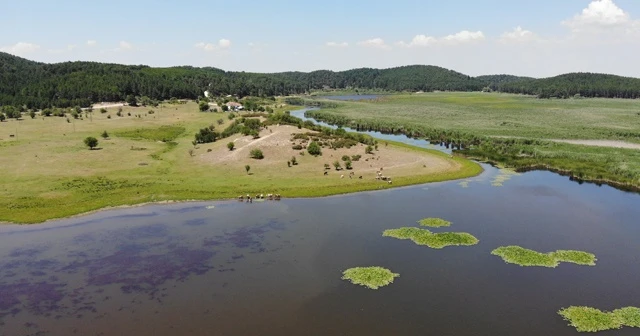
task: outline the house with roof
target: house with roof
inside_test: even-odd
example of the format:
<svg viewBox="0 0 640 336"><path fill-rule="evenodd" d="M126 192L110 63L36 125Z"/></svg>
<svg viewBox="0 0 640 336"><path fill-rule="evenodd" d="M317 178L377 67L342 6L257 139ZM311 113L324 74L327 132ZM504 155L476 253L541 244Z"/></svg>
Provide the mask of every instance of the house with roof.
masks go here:
<svg viewBox="0 0 640 336"><path fill-rule="evenodd" d="M225 105L228 107L229 111L240 111L244 109L243 105L239 103L235 102L229 102Z"/></svg>

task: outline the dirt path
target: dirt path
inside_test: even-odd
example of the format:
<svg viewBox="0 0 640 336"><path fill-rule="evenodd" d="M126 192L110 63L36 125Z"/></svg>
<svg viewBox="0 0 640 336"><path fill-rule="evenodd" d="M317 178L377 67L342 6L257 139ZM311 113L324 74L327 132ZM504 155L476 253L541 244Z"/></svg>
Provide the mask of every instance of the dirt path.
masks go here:
<svg viewBox="0 0 640 336"><path fill-rule="evenodd" d="M621 141L607 140L577 140L555 139L550 139L550 141L565 143L580 145L591 146L606 147L613 148L617 148L636 149L640 150L640 144Z"/></svg>

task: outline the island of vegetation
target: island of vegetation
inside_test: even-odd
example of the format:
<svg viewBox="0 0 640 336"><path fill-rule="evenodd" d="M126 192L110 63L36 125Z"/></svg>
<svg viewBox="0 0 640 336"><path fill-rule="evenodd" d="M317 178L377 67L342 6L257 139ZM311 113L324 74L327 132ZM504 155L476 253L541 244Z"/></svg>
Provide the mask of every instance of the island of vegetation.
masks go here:
<svg viewBox="0 0 640 336"><path fill-rule="evenodd" d="M558 312L566 321L570 322L570 326L575 327L578 332L597 332L618 329L626 327L640 328L640 308L634 307L627 307L614 310L610 312L604 312L595 308L580 306L570 306L572 307L562 309Z"/></svg>
<svg viewBox="0 0 640 336"><path fill-rule="evenodd" d="M166 102L155 102L147 97L138 97L135 104L99 105L92 109L60 108L45 109L32 117L24 115L0 123L0 166L4 168L0 178L0 221L19 223L38 223L49 219L66 217L109 207L169 201L231 199L239 196L280 195L284 197L314 197L463 178L479 174L483 169L476 163L436 151L418 148L392 142L382 142L368 136L318 126L291 116L287 111L297 108L269 98L249 97L201 98L198 102L174 100ZM245 105L245 111L228 111L235 104Z"/></svg>
<svg viewBox="0 0 640 336"><path fill-rule="evenodd" d="M449 232L437 233L433 233L429 230L411 227L405 227L401 228L387 230L383 232L383 237L390 237L405 240L411 240L416 244L431 247L429 248L440 249L450 246L470 246L475 245L480 241L475 237L468 233Z"/></svg>
<svg viewBox="0 0 640 336"><path fill-rule="evenodd" d="M344 280L349 280L352 284L360 285L375 290L393 283L394 279L400 275L392 272L388 269L380 267L357 267L344 270L342 278Z"/></svg>
<svg viewBox="0 0 640 336"><path fill-rule="evenodd" d="M417 222L421 225L420 226L436 228L443 227L449 227L452 223L443 219L439 218L425 218Z"/></svg>
<svg viewBox="0 0 640 336"><path fill-rule="evenodd" d="M492 255L500 256L506 263L516 264L522 266L536 266L554 268L558 266L560 262L572 263L580 265L595 266L596 259L595 255L587 252L571 250L559 250L554 252L542 253L532 250L523 248L518 246L506 246L504 247L500 247L492 251Z"/></svg>

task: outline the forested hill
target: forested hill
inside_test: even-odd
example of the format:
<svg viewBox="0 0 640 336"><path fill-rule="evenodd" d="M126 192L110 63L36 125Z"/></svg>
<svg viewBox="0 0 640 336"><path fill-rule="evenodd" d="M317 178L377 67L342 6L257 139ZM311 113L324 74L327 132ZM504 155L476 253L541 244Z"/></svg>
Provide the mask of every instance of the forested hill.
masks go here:
<svg viewBox="0 0 640 336"><path fill-rule="evenodd" d="M453 71L433 66L410 66L387 69L357 69L340 72L326 71L316 71L308 73L292 72L268 74L237 72L228 72L214 68L174 67L168 68L157 68L88 62L69 62L53 64L38 63L0 52L0 105L25 105L29 108L83 106L102 101L123 101L128 95L145 96L154 99L185 98L193 99L203 95L203 91L208 90L214 94L228 94L264 96L297 94L327 87L335 89L354 88L367 90L414 91L450 90L455 91L480 91L485 84L481 81Z"/></svg>
<svg viewBox="0 0 640 336"><path fill-rule="evenodd" d="M517 81L504 83L497 86L498 91L509 93L536 95L541 98L569 98L578 95L585 97L626 98L640 98L640 79L634 78L603 74L585 73L571 73L549 78Z"/></svg>
<svg viewBox="0 0 640 336"><path fill-rule="evenodd" d="M482 76L474 78L454 71L434 66L416 65L385 69L362 68L339 72L331 71L264 73L229 72L214 68L177 67L165 68L155 68L139 65L124 65L87 62L69 62L53 64L39 63L0 52L0 105L26 106L30 108L88 106L92 103L104 101L124 101L128 95L145 96L157 100L174 98L193 99L203 95L205 89L216 95L268 96L298 94L328 87L334 89L386 90L391 91L479 91L488 86L495 90L510 93L530 94L545 98L552 97L572 97L578 94L585 97L601 97L640 98L640 79L598 74L580 73L541 79L503 75Z"/></svg>
<svg viewBox="0 0 640 336"><path fill-rule="evenodd" d="M485 82L487 86L494 90L498 90L500 85L509 83L525 81L529 80L533 80L536 78L510 75L506 74L499 74L495 75L487 75L475 77L477 79Z"/></svg>

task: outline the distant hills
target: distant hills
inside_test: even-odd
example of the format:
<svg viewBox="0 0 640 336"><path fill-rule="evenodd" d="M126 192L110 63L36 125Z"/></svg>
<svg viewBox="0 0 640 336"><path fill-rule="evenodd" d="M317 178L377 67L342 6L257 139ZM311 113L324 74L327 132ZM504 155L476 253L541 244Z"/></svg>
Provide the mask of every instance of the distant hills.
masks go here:
<svg viewBox="0 0 640 336"><path fill-rule="evenodd" d="M406 66L387 69L362 68L338 72L324 70L310 72L256 73L224 71L216 68L199 68L187 66L163 68L155 68L139 65L125 65L89 62L68 62L52 64L40 63L0 52L0 104L19 106L25 105L29 108L88 106L92 103L103 101L124 101L128 95L145 96L155 99L194 99L202 95L205 89L217 95L236 94L242 96L266 96L299 94L324 88L399 91L480 91L489 88L495 91L536 95L543 98L555 97L564 98L580 95L585 97L640 98L640 79L610 75L583 73L569 74L543 79L502 75L471 77L458 72L435 66L421 65Z"/></svg>

